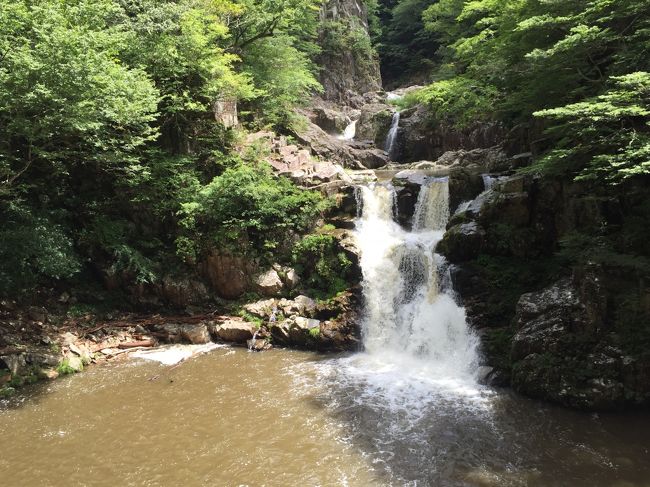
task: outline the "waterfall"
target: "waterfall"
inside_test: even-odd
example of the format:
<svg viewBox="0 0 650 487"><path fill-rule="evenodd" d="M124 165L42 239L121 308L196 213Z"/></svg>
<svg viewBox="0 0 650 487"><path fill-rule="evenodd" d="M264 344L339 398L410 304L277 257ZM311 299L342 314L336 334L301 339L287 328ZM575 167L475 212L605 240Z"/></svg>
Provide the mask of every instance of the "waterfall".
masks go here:
<svg viewBox="0 0 650 487"><path fill-rule="evenodd" d="M342 135L339 136L339 139L343 140L347 140L350 141L355 139L356 133L357 120L355 120L348 124L344 131Z"/></svg>
<svg viewBox="0 0 650 487"><path fill-rule="evenodd" d="M400 112L398 111L393 114L391 125L386 139L385 146L385 150L392 159L394 152L395 145L397 138L399 128L400 116Z"/></svg>
<svg viewBox="0 0 650 487"><path fill-rule="evenodd" d="M470 377L476 368L477 358L477 340L467 325L464 309L456 304L449 281L441 270L446 269L444 258L434 252L436 245L442 238L449 215L449 192L448 179L431 179L422 188L417 202L412 232L406 231L394 221L393 208L396 193L392 186L379 184L361 187L362 214L357 224L356 236L361 252L365 306L363 321L363 339L367 353L383 358L390 357L401 362L425 364L438 374L454 377Z"/></svg>
<svg viewBox="0 0 650 487"><path fill-rule="evenodd" d="M491 190L498 181L498 177L492 176L488 174L483 174L482 177L484 185L484 190L487 191Z"/></svg>

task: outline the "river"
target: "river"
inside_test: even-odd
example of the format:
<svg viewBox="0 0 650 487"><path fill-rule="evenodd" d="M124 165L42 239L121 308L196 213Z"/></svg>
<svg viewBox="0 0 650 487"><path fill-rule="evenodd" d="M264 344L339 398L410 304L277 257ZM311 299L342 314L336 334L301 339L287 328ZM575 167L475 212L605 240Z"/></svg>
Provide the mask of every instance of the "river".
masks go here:
<svg viewBox="0 0 650 487"><path fill-rule="evenodd" d="M412 230L406 230L393 222L394 190L388 183L359 188L363 210L357 225L357 238L362 251L365 307L362 353L337 355L281 350L259 353L223 346L172 367L139 358L99 367L51 383L35 385L0 406L0 480L7 486L133 485L170 486L436 486L650 487L650 417L646 414L605 415L587 414L546 405L479 384L476 377L479 360L478 343L450 286L444 259L433 251L449 215L447 180L432 178L420 193Z"/></svg>

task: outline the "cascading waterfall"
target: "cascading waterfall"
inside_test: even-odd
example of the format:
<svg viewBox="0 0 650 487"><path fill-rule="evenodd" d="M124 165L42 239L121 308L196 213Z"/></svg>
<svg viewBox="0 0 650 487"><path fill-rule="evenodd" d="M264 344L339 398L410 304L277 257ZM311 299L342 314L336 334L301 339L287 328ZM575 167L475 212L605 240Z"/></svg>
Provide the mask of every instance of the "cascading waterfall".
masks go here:
<svg viewBox="0 0 650 487"><path fill-rule="evenodd" d="M388 154L391 159L393 158L394 154L395 145L397 138L399 128L400 118L400 112L398 111L393 114L391 125L386 139L385 146L385 150Z"/></svg>
<svg viewBox="0 0 650 487"><path fill-rule="evenodd" d="M393 220L394 187L387 185L363 186L361 190L363 209L357 227L357 239L361 252L365 306L363 337L366 351L370 354L426 366L436 373L454 377L471 377L477 365L477 340L467 326L464 309L455 302L452 290L441 269L446 268L444 258L434 252L436 245L442 238L449 215L449 192L448 179L432 179L421 189L414 217L413 232L406 231Z"/></svg>
<svg viewBox="0 0 650 487"><path fill-rule="evenodd" d="M356 135L356 128L358 121L359 120L355 120L353 121L347 125L342 135L339 136L339 139L343 140L347 140L349 141L354 140L354 139Z"/></svg>

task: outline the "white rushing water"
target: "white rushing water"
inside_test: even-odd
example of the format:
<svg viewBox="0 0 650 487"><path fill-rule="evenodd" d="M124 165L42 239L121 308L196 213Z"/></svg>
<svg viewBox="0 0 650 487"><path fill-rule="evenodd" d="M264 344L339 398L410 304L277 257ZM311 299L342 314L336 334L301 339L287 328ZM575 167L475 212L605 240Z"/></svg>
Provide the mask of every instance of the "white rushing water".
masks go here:
<svg viewBox="0 0 650 487"><path fill-rule="evenodd" d="M355 139L356 133L356 129L358 121L356 120L355 120L348 124L343 133L339 137L340 140L346 140L350 141Z"/></svg>
<svg viewBox="0 0 650 487"><path fill-rule="evenodd" d="M385 150L392 159L393 156L399 128L400 116L400 111L394 113L392 119L391 126L387 135L385 146Z"/></svg>
<svg viewBox="0 0 650 487"><path fill-rule="evenodd" d="M446 267L443 257L435 253L435 246L442 238L449 215L449 190L447 179L435 179L422 188L416 207L412 232L405 230L394 221L393 212L395 192L393 187L380 185L361 187L363 210L357 229L357 239L361 252L361 263L364 281L365 314L363 323L364 343L367 353L404 362L416 363L436 374L437 378L447 377L471 379L477 363L477 340L467 326L464 309L455 302L453 292L444 271Z"/></svg>

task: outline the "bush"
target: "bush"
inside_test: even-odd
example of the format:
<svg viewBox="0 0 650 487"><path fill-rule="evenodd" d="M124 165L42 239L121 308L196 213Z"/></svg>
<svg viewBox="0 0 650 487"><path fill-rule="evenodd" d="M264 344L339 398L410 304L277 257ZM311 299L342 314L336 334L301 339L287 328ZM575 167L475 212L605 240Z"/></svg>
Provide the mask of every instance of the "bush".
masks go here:
<svg viewBox="0 0 650 487"><path fill-rule="evenodd" d="M216 246L225 247L237 252L252 252L261 257L270 257L271 252L282 253L283 248L287 247L293 235L309 230L321 214L331 203L318 192L301 189L284 177L275 177L268 166L259 164L242 164L228 169L206 185L189 201L182 205L181 224L189 240L181 240L183 247L180 251L187 252L188 241L195 242L197 252Z"/></svg>
<svg viewBox="0 0 650 487"><path fill-rule="evenodd" d="M45 279L58 279L71 277L79 271L81 266L73 247L72 241L63 227L48 218L35 215L31 212L13 204L8 211L0 212L0 217L4 222L0 232L0 294L12 293L31 289Z"/></svg>
<svg viewBox="0 0 650 487"><path fill-rule="evenodd" d="M335 295L348 287L346 278L347 272L350 267L351 263L344 253L339 250L334 237L324 234L314 234L305 237L294 246L293 253L293 258L296 269L306 282L319 297L327 297Z"/></svg>

